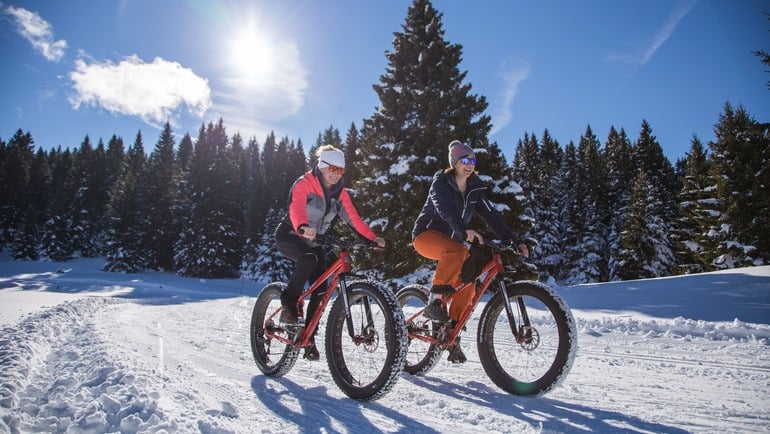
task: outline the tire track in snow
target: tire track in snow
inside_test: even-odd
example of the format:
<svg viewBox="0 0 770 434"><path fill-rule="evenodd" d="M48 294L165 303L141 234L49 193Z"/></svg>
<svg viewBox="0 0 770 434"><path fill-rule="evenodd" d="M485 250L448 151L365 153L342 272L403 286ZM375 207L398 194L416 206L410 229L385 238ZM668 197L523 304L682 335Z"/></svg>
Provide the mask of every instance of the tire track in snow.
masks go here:
<svg viewBox="0 0 770 434"><path fill-rule="evenodd" d="M647 354L639 354L625 353L594 351L581 349L578 354L582 357L591 356L595 358L604 360L610 358L646 361L669 365L683 365L690 366L707 367L719 369L733 369L743 371L751 371L761 373L770 374L770 366L757 366L733 363L724 361L715 361L711 362L700 360L688 360L679 358L662 356L655 356Z"/></svg>
<svg viewBox="0 0 770 434"><path fill-rule="evenodd" d="M30 316L20 322L17 327L6 327L3 331L3 341L0 365L2 369L2 424L11 432L109 432L118 431L129 433L150 430L175 430L176 426L166 421L157 404L157 396L147 392L144 384L132 374L121 369L111 360L105 351L105 343L97 335L90 319L98 310L120 301L109 298L88 298L63 304L51 309Z"/></svg>

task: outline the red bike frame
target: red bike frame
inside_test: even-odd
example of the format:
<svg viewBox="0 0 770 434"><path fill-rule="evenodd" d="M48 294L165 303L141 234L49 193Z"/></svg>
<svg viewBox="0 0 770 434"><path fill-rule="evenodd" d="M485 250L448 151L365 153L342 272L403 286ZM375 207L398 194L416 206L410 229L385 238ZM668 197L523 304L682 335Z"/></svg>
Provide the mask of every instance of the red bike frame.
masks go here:
<svg viewBox="0 0 770 434"><path fill-rule="evenodd" d="M302 325L298 324L302 329L295 340L288 339L269 330L265 329L265 335L270 338L280 341L289 345L298 344L301 348L310 345L310 340L319 322L324 311L334 292L333 289L339 284L341 284L341 293L343 297L347 297L347 292L345 289L345 281L344 277L341 279L342 274L351 271L351 261L349 253L345 251L341 251L336 261L332 263L322 275L305 291L300 296L297 303L297 310L300 315L303 315L304 300L317 290L325 280L331 278L326 292L313 316L306 324ZM278 308L267 320L273 319L277 323L277 318L282 310L282 308Z"/></svg>
<svg viewBox="0 0 770 434"><path fill-rule="evenodd" d="M409 333L409 337L413 339L418 339L433 344L439 344L449 346L455 344L460 333L483 296L497 275L505 271L500 253L495 251L491 260L483 268L478 276L482 276L486 275L480 287L477 286L475 295L471 301L462 312L460 317L454 328L448 328L445 340L423 334L415 334ZM459 292L469 287L472 283L463 283L455 287L456 292L449 297L445 296L442 297L442 305L445 309L448 302L452 300ZM413 321L423 313L424 309L423 308L407 319L407 324Z"/></svg>

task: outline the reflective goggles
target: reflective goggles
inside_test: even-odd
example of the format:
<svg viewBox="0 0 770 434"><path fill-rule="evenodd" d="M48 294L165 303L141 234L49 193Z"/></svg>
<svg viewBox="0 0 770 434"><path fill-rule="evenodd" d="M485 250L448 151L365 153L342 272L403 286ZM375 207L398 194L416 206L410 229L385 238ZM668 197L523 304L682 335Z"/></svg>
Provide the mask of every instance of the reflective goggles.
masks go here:
<svg viewBox="0 0 770 434"><path fill-rule="evenodd" d="M342 175L345 173L345 169L342 167L335 166L330 164L325 161L321 160L322 163L326 164L329 172L333 174L337 174Z"/></svg>
<svg viewBox="0 0 770 434"><path fill-rule="evenodd" d="M459 161L464 165L470 165L468 164L475 165L476 165L477 161L475 157L461 157Z"/></svg>

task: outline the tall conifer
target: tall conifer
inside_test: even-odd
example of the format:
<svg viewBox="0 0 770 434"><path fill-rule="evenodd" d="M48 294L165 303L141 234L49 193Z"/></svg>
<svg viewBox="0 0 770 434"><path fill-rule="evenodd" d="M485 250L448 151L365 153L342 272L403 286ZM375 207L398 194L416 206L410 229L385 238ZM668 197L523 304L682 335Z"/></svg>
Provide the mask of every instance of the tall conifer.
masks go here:
<svg viewBox="0 0 770 434"><path fill-rule="evenodd" d="M373 264L391 274L408 274L423 262L411 246L412 227L427 193L432 177L438 170L448 167L448 144L453 140L460 140L477 150L480 172L498 181L506 173L489 171L495 164L490 160L503 158L496 145L490 145L487 138L491 125L489 116L483 114L488 105L485 98L471 93L471 85L463 83L467 74L458 68L462 59L462 46L445 41L442 17L429 0L415 0L408 10L402 31L394 33L393 50L386 52L388 65L378 84L373 86L380 102L377 112L363 123L361 147L368 159L361 167L362 177L355 187L359 193L362 215L374 223L375 230L389 241L388 261L372 257ZM500 193L512 198L507 204L516 201L511 182L497 187ZM504 215L517 222L518 215L511 217L512 212Z"/></svg>

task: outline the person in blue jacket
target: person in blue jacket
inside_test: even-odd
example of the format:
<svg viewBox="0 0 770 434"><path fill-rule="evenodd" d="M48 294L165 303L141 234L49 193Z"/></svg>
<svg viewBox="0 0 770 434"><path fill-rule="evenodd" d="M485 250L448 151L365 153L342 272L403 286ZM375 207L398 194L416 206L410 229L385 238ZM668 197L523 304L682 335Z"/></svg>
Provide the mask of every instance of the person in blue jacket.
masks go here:
<svg viewBox="0 0 770 434"><path fill-rule="evenodd" d="M492 203L486 197L486 185L479 177L475 169L477 162L473 149L466 144L456 140L449 143L449 167L439 171L434 175L427 199L414 225L412 235L414 248L423 257L438 261L432 282L431 293L438 295L452 295L460 281L460 274L463 263L471 255L465 243L477 242L483 244L484 240L480 234L468 226L474 214L480 216L499 239L514 241L523 255L528 256L528 248L507 225ZM440 299L436 298L425 308L424 316L435 321L457 321L475 293L475 284L471 284L452 299L448 313L443 309ZM458 344L449 350L449 361L460 364L466 360Z"/></svg>

